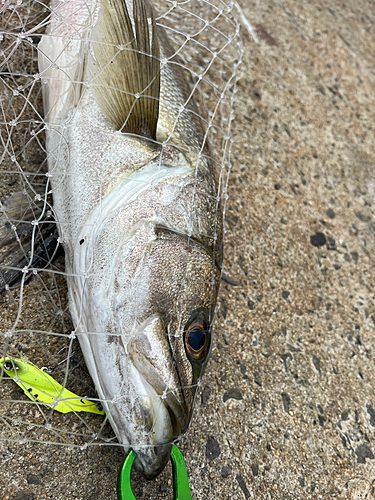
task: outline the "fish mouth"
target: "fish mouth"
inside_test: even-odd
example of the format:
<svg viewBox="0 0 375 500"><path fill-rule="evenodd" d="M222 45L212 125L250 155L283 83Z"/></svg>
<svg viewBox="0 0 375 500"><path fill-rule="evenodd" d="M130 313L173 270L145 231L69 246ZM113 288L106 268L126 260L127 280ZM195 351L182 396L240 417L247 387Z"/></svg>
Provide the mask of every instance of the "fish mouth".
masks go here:
<svg viewBox="0 0 375 500"><path fill-rule="evenodd" d="M179 439L186 430L188 426L190 418L190 412L188 412L183 399L183 394L179 399L173 390L165 388L160 392L160 388L164 386L164 381L155 377L147 381L142 373L138 370L139 375L143 385L151 401L153 401L154 410L154 415L153 428L156 436L164 434L158 427L162 424L158 422L157 413L160 412L160 406L158 410L155 399L159 399L158 403L162 405L164 410L166 411L170 421L171 437L172 442ZM165 417L161 422L166 420Z"/></svg>
<svg viewBox="0 0 375 500"><path fill-rule="evenodd" d="M172 399L165 396L165 392L160 394L156 388L160 384L154 380L152 386L137 369L138 373L139 381L143 386L147 395L148 399L151 404L152 418L150 423L152 428L148 432L150 440L148 445L139 447L135 446L133 448L136 452L136 458L134 464L134 468L143 476L147 479L153 479L163 470L169 459L173 443L179 438L186 429L188 424L183 406L179 405L173 400L171 406L166 399Z"/></svg>
<svg viewBox="0 0 375 500"><path fill-rule="evenodd" d="M173 362L166 334L165 324L160 316L154 316L145 323L140 331L127 345L127 353L133 367L133 374L138 380L139 387L143 388L143 392L151 415L147 424L149 431L149 445L141 447L133 447L137 454L137 458L134 464L136 469L147 478L152 478L159 474L166 464L170 456L172 445L186 430L190 421L191 409L186 401L177 370Z"/></svg>
<svg viewBox="0 0 375 500"><path fill-rule="evenodd" d="M146 479L150 480L155 478L162 472L166 465L170 457L171 452L172 448L172 444L165 444L165 445L154 446L152 457L147 453L142 452L144 451L138 451L136 458L133 465L136 471ZM157 458L157 465L155 468L155 458Z"/></svg>

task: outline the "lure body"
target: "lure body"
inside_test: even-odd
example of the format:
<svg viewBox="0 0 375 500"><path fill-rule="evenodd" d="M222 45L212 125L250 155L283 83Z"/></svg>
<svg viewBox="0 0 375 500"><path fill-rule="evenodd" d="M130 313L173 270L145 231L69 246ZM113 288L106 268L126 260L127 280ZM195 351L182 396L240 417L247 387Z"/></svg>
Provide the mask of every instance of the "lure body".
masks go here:
<svg viewBox="0 0 375 500"><path fill-rule="evenodd" d="M81 0L63 2L52 0L49 26L39 45L39 67L43 85L45 117L48 124L46 144L56 220L65 252L70 310L86 363L108 418L121 444L136 451L136 467L147 477L153 477L161 471L168 460L173 442L186 430L190 420L197 384L203 372L211 347L210 327L220 279L222 236L222 224L217 182L213 168L208 160L203 130L187 85L188 75L183 73L165 31L156 25L152 7L142 0L89 2Z"/></svg>

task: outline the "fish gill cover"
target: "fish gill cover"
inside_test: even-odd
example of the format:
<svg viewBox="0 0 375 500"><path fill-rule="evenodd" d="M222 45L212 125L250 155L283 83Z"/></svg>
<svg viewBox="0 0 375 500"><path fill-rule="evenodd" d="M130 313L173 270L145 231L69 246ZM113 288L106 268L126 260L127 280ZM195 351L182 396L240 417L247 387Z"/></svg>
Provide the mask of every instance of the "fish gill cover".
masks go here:
<svg viewBox="0 0 375 500"><path fill-rule="evenodd" d="M87 95L103 94L106 86L116 90L115 83L98 78L98 74L85 68L91 56L100 68L100 56L94 47L98 30L98 1L46 2L17 0L1 2L0 57L0 189L1 211L0 288L2 292L0 358L19 359L45 369L64 387L78 395L105 407L108 417L74 411L63 415L34 398L27 398L10 379L3 366L0 375L0 440L7 443L40 443L84 449L92 445L121 446L108 419L121 398L134 408L143 395L122 393L120 398L101 401L85 363L79 341L84 332L79 321L87 307L85 295L95 281L95 274L90 283L82 280L80 300L76 301L73 322L68 296L76 294L74 277L80 272L69 259L76 254L71 240L78 237L78 249L87 243L80 227L56 229L61 217L72 226L89 215L65 217L64 206L80 203L62 188L64 175L58 178L64 165L74 164L74 139L66 132ZM212 235L204 232L205 225L195 221L204 215L203 205L195 202L204 183L185 183L186 196L175 200L177 194L169 192L171 208L184 203L186 220L180 226L188 252L193 253L206 245L211 253L211 294L204 321L198 311L192 319L191 349L197 353L203 345L198 321L213 322L221 250L206 241L220 241L220 212L225 211L226 191L231 164L231 124L234 117L234 100L242 51L235 5L228 1L153 1L160 50L156 52L152 16L146 3L149 36L142 41L133 20L134 37L139 41L130 48L107 42L114 60L122 50L136 52L155 62L149 81L136 93L128 92L134 103L146 90L152 96L154 80L161 71L160 95L153 98L159 103L159 129L152 131L152 120L141 126L126 129L127 118L117 132L111 131L113 141L128 137L142 136L152 151L141 150L148 163L158 155L159 165L173 166L173 159L179 158L181 166L187 158L198 179L200 162L212 172L216 192L212 202L206 200L207 211L215 207ZM111 189L116 189L129 173L119 175L118 165L123 161L112 149L111 161L116 164L112 178L97 178L96 202L101 207ZM169 68L176 73L183 98L182 104L162 83ZM166 224L159 223L157 238L174 241L182 248L180 232ZM90 146L95 165L108 163L108 142L104 147L92 140ZM195 126L194 145L184 141L184 118ZM180 277L180 309L184 307L185 287L189 281L189 266L185 266L185 276ZM45 33L60 42L60 49L47 52L42 38ZM73 193L77 183L82 187L82 204L86 203L85 184L68 171ZM60 102L72 113L61 120ZM96 255L101 239L94 239L91 257ZM192 373L193 385L199 385L201 375ZM178 106L177 112L168 116L168 106ZM143 346L135 345L132 353L139 356ZM100 261L96 267L90 269L91 274L100 273ZM100 167L89 175L105 175ZM80 131L79 141L85 141L85 128ZM102 111L108 118L105 127L110 128L110 113ZM168 279L168 258L163 265ZM145 178L137 178L136 182L146 184ZM72 17L66 16L71 3ZM186 427L186 423L179 422L177 428ZM103 46L105 39L99 39L98 46ZM101 68L101 74L106 74L108 68ZM97 296L93 293L87 300L91 301ZM103 223L99 216L93 223ZM53 110L48 118L45 109ZM165 191L154 196L167 196ZM88 367L92 376L96 369ZM137 240L132 251L137 252ZM67 276L71 283L68 291Z"/></svg>

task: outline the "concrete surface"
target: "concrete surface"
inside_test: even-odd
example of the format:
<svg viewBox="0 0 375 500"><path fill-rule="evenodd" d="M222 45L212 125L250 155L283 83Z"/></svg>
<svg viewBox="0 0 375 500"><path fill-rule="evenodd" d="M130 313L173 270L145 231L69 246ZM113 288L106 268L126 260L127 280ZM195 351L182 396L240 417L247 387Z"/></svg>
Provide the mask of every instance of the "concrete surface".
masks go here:
<svg viewBox="0 0 375 500"><path fill-rule="evenodd" d="M375 499L375 303L374 299L375 193L374 107L375 83L375 3L363 0L268 1L239 3L254 28L258 43L243 29L245 53L238 95L237 115L234 125L233 173L229 189L225 265L227 274L239 282L238 286L222 283L213 353L202 387L191 428L180 445L188 466L193 499L226 499ZM50 499L104 500L115 499L116 476L122 455L115 447L89 447L85 449L0 442L0 497L4 500L41 500ZM134 492L138 499L172 498L170 469L151 484L134 477ZM57 358L59 340L36 353L38 362L50 363L51 349ZM6 325L12 301L2 296L2 323ZM26 301L35 306L39 297L30 282ZM83 366L76 383L86 384ZM64 300L62 281L59 296ZM34 423L43 423L37 414Z"/></svg>

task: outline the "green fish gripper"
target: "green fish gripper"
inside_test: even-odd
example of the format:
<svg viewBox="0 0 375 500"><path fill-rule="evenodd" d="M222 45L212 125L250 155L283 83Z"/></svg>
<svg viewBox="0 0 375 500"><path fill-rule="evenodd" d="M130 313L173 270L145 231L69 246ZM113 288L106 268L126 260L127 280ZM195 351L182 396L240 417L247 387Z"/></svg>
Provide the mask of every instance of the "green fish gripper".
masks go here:
<svg viewBox="0 0 375 500"><path fill-rule="evenodd" d="M185 463L182 454L175 444L172 446L171 457L173 477L173 486L174 500L191 500L191 496L189 486L187 473ZM136 500L131 488L130 479L131 468L136 457L136 453L130 448L123 461L118 474L117 483L117 496L118 500Z"/></svg>

